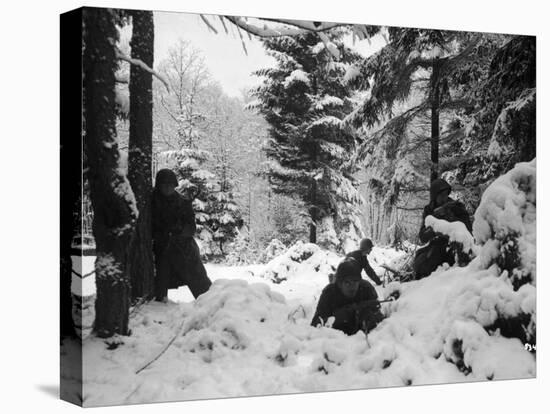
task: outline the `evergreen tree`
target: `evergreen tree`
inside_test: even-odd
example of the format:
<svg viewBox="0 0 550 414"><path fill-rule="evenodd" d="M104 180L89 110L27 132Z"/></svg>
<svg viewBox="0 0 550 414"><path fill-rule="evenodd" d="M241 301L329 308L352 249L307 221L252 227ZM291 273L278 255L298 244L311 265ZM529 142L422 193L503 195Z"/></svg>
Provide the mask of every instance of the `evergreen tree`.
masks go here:
<svg viewBox="0 0 550 414"><path fill-rule="evenodd" d="M467 186L487 185L489 181L511 169L517 162L530 161L536 156L536 49L535 38L530 36L504 36L504 41L500 42L490 55L484 73L473 80L470 90L470 98L474 104L472 109L461 126L465 129L464 138L457 150L462 156L461 161L452 172L457 180Z"/></svg>
<svg viewBox="0 0 550 414"><path fill-rule="evenodd" d="M350 236L356 240L360 234L355 205L361 201L351 174L357 170L350 160L356 145L356 138L343 124L342 120L353 108L352 92L343 78L350 65L358 60L359 56L343 44L342 39L345 32L339 28L325 34L308 33L293 37L283 37L263 40L267 53L276 58L276 67L257 71L256 75L264 77L263 83L253 92L257 99L255 106L270 125L270 139L265 148L269 160L267 174L274 193L298 197L304 201L310 220L310 241L341 248L344 240ZM325 227L318 241L318 229L320 225ZM338 61L333 60L334 55L339 57ZM336 229L338 238L333 237Z"/></svg>
<svg viewBox="0 0 550 414"><path fill-rule="evenodd" d="M391 122L387 122L384 132L394 138L393 149L397 148L401 142L405 128L414 120L420 116L429 114L430 131L429 136L430 152L429 157L430 180L440 176L441 112L466 107L471 103L464 99L457 84L451 85L453 79L457 81L456 73L463 67L479 57L481 35L472 33L423 29L389 28L389 43L380 51L366 60L361 66L361 76L357 77L356 82L369 91L369 96L362 104L348 119L357 127L371 127L391 117ZM406 102L413 94L417 99L415 104L395 117L396 105Z"/></svg>
<svg viewBox="0 0 550 414"><path fill-rule="evenodd" d="M210 202L211 214L207 224L212 232L212 238L218 245L221 254L225 256L224 244L233 240L238 233L238 228L242 227L243 223L239 209L234 200L232 190L228 181L223 181L219 183L217 190L212 195Z"/></svg>

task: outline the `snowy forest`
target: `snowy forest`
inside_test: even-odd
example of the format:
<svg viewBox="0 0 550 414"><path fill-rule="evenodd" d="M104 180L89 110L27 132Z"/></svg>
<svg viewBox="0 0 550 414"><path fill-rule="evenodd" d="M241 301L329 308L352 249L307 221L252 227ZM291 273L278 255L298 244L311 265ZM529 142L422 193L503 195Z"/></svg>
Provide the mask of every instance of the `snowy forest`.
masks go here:
<svg viewBox="0 0 550 414"><path fill-rule="evenodd" d="M202 26L217 36L238 42L246 59L251 42L258 42L274 64L249 73L256 85L230 96L208 67L201 44L175 36L163 60L154 60L156 12L86 8L82 10L83 124L83 176L64 189L68 202L62 213L69 222L61 231L61 323L62 369L66 398L87 406L534 377L536 366L536 41L532 36L272 19L200 15ZM171 169L177 178L176 192L189 201L195 216L194 238L212 286L198 297L185 286L168 290L167 301L154 300L158 269L155 265L154 205L155 176L163 169ZM310 324L320 298L346 255L361 248L364 238L372 241L367 263L377 275L362 276L375 287L382 319L374 328L347 335L328 324ZM453 258L420 277L414 263L427 244L421 233L426 226L446 239ZM462 205L468 216L460 221L425 213L434 200L433 183L446 182L453 201ZM356 47L361 42L381 44L366 55ZM81 379L71 365L82 350Z"/></svg>

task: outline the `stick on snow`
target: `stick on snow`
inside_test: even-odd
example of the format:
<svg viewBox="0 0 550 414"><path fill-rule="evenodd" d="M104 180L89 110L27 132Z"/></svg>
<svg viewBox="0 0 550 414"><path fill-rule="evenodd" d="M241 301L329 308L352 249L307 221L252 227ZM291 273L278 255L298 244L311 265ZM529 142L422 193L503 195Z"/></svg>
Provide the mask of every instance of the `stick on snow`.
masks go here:
<svg viewBox="0 0 550 414"><path fill-rule="evenodd" d="M155 356L152 360L148 362L140 368L135 372L136 375L147 368L151 365L162 356L180 334L185 322L185 318L184 317L180 325L177 330L177 332L161 351L160 353Z"/></svg>

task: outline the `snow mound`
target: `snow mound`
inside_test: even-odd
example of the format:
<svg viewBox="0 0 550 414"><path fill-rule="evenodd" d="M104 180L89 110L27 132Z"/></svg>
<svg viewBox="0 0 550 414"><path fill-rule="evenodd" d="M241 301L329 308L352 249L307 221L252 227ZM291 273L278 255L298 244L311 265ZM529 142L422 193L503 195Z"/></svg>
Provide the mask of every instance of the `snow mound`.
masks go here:
<svg viewBox="0 0 550 414"><path fill-rule="evenodd" d="M509 172L495 180L483 194L480 205L476 211L473 227L474 235L477 242L482 244L479 254L473 264L482 269L495 269L498 281L484 289L485 297L496 302L496 314L492 317L494 326L505 336L517 337L528 346L536 344L536 158L530 162L519 163Z"/></svg>
<svg viewBox="0 0 550 414"><path fill-rule="evenodd" d="M343 258L336 254L322 249L315 244L298 241L284 253L267 263L263 271L256 276L267 279L275 283L280 283L287 280L299 278L321 278L328 282L328 274L334 272L338 263Z"/></svg>
<svg viewBox="0 0 550 414"><path fill-rule="evenodd" d="M276 239L272 239L271 241L261 254L259 261L261 263L265 263L273 259L281 254L286 250L286 246L280 240Z"/></svg>
<svg viewBox="0 0 550 414"><path fill-rule="evenodd" d="M288 303L283 296L271 290L267 285L236 280L216 280L209 291L190 304L147 304L131 321L132 336L121 339L122 345L109 351L101 339L91 338L84 343L84 402L86 406L127 403L136 403L350 389L533 377L535 373L535 359L517 338L506 338L496 332L491 333L478 322L500 300L498 294L484 301L479 294L482 287L491 287L485 281L495 282L497 276L494 268L477 272L470 268L442 269L428 278L401 285L401 297L395 302L383 305L383 312L389 316L367 336L361 331L351 337L327 327L314 328L309 325L313 309ZM154 359L172 338L172 344L162 356L136 375L135 371Z"/></svg>
<svg viewBox="0 0 550 414"><path fill-rule="evenodd" d="M486 267L495 262L501 269L507 271L516 289L527 282L536 285L536 158L527 163L518 163L511 171L495 180L483 194L480 205L476 211L473 230L476 241L483 244L480 258L482 265Z"/></svg>
<svg viewBox="0 0 550 414"><path fill-rule="evenodd" d="M384 298L397 291L399 299L381 306L385 319L367 335L362 332L349 336L327 327L310 327L314 304L311 295L317 296L327 281L326 277L342 258L313 244L299 242L248 278L263 277L266 283L248 283L243 280L216 279L209 291L191 303L146 304L130 320L132 336L102 340L93 336L83 341L83 396L85 406L245 396L503 379L533 378L536 374L536 277L535 269L536 163L521 163L488 187L476 212L473 229L480 254L465 267L441 266L427 278L405 283L391 283L378 293ZM398 252L375 247L368 259L373 267L400 257ZM276 291L284 285L300 286L300 297L290 300ZM245 270L237 269L235 275L244 278ZM149 360L154 362L136 374ZM154 360L164 348L166 353Z"/></svg>
<svg viewBox="0 0 550 414"><path fill-rule="evenodd" d="M324 249L315 244L298 241L286 251L267 263L263 269L254 275L276 284L280 284L284 282L300 282L317 286L324 286L328 281L328 275L335 272L338 263L345 257ZM384 271L382 265L392 265L403 262L410 256L405 252L386 247L374 246L368 257L370 265L380 277ZM362 277L367 278L364 272ZM352 250L348 249L347 254Z"/></svg>
<svg viewBox="0 0 550 414"><path fill-rule="evenodd" d="M528 352L520 339L513 337L505 337L501 330L504 325L498 322L505 316L517 315L523 306L528 307L528 292L513 292L499 275L495 266L484 270L476 269L474 264L463 268L440 268L428 278L404 284L387 286L385 296L397 290L400 294L398 300L390 304L386 310L387 317L378 328L369 334L369 340L372 345L367 360L380 362L378 355L384 354L390 345L394 351L390 366L386 371L391 373L396 365L396 375L408 375L404 380L405 384L419 384L438 383L444 376L450 381L465 381L520 378L534 377L536 370L535 356ZM456 370L462 374L458 376Z"/></svg>

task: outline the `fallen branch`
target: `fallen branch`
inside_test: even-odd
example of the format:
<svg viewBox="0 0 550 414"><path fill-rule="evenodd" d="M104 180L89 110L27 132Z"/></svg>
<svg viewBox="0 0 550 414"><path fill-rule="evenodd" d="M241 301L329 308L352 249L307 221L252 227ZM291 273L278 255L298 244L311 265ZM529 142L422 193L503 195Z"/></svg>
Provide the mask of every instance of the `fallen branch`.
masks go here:
<svg viewBox="0 0 550 414"><path fill-rule="evenodd" d="M134 314L138 312L141 307L147 302L146 298L143 297L138 300L138 301L134 306L134 307L130 309L129 318L131 318Z"/></svg>
<svg viewBox="0 0 550 414"><path fill-rule="evenodd" d="M115 54L117 59L128 62L133 65L138 66L150 73L157 78L163 83L166 88L169 93L170 91L167 81L157 72L146 64L141 60L132 58L122 53L119 49L115 49Z"/></svg>
<svg viewBox="0 0 550 414"><path fill-rule="evenodd" d="M160 353L155 356L155 357L140 368L135 372L136 376L138 374L147 368L160 358L173 343L180 334L186 320L184 317L182 321L178 328L176 333L160 352Z"/></svg>

